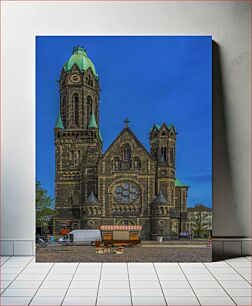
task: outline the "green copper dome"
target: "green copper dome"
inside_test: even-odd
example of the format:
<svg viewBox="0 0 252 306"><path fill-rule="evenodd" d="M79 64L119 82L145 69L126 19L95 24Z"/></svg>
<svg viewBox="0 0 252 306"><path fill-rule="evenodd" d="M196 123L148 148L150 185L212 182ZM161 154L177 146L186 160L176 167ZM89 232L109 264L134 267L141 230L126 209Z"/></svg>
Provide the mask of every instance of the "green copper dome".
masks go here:
<svg viewBox="0 0 252 306"><path fill-rule="evenodd" d="M183 183L178 179L176 179L175 184L176 187L186 187L188 186Z"/></svg>
<svg viewBox="0 0 252 306"><path fill-rule="evenodd" d="M79 68L81 71L85 71L89 68L91 68L92 71L97 78L98 76L98 74L96 72L95 67L93 63L88 57L86 52L84 49L84 48L78 46L73 49L73 54L65 64L64 67L65 71L70 71L73 65L76 64Z"/></svg>
<svg viewBox="0 0 252 306"><path fill-rule="evenodd" d="M64 129L64 126L62 121L61 114L59 113L56 123L56 124L55 128L58 129Z"/></svg>
<svg viewBox="0 0 252 306"><path fill-rule="evenodd" d="M88 128L98 128L94 114L92 112L89 123Z"/></svg>

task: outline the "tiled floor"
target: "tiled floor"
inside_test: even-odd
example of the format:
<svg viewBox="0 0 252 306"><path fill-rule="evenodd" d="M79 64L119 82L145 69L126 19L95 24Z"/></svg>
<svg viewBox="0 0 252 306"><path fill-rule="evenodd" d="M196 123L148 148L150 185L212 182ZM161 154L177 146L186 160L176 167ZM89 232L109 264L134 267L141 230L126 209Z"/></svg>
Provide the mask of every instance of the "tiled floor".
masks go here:
<svg viewBox="0 0 252 306"><path fill-rule="evenodd" d="M105 263L35 263L35 257L1 257L1 296L0 305L122 305L211 305L251 305L251 257L237 258L219 262L209 263Z"/></svg>

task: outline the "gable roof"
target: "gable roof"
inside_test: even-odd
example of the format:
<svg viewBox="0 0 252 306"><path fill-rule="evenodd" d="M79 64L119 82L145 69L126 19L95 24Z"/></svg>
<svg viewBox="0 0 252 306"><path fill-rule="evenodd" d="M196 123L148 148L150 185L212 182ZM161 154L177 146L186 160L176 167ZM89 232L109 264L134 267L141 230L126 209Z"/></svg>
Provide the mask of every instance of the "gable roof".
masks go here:
<svg viewBox="0 0 252 306"><path fill-rule="evenodd" d="M134 139L137 143L147 154L150 159L153 160L150 154L144 146L138 139L131 129L128 127L124 127L117 137L115 139L110 145L105 152L104 151L103 157L105 157L105 155L109 152L112 147L117 141L125 132L129 132Z"/></svg>

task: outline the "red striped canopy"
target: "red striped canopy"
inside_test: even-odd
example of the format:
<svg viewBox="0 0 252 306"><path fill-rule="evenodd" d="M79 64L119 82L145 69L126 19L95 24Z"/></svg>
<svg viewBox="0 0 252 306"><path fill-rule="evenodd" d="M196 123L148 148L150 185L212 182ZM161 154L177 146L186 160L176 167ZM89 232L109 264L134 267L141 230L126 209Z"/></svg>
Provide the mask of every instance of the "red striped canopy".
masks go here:
<svg viewBox="0 0 252 306"><path fill-rule="evenodd" d="M101 225L100 229L103 230L134 230L139 231L143 228L142 227L141 225Z"/></svg>

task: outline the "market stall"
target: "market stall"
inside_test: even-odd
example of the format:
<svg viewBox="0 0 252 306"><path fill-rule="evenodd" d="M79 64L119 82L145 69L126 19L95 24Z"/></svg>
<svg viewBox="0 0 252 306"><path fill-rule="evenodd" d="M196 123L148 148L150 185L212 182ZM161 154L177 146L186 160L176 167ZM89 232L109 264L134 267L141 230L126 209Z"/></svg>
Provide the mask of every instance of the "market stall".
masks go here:
<svg viewBox="0 0 252 306"><path fill-rule="evenodd" d="M102 234L102 242L106 245L111 245L116 246L140 244L140 233L142 229L142 225L101 225L100 229Z"/></svg>

